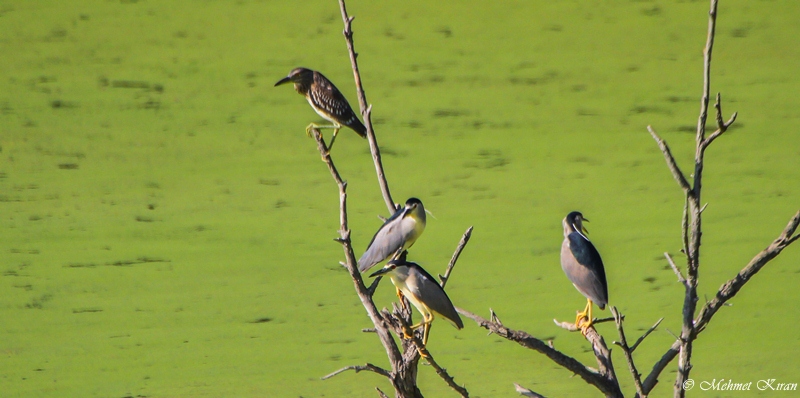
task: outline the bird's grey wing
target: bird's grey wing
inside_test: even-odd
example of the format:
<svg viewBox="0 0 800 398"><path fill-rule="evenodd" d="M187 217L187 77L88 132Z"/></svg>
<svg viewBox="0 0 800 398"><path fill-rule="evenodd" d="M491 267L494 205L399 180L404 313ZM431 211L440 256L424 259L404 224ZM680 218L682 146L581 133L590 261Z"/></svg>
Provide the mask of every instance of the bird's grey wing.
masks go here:
<svg viewBox="0 0 800 398"><path fill-rule="evenodd" d="M400 229L400 219L394 217L386 222L376 233L367 249L358 262L360 272L364 272L392 255L402 246L405 240L405 236Z"/></svg>
<svg viewBox="0 0 800 398"><path fill-rule="evenodd" d="M434 278L423 269L419 268L420 272L424 275L423 285L420 289L419 293L421 300L432 310L449 320L459 329L463 328L463 323L453 304L444 290Z"/></svg>
<svg viewBox="0 0 800 398"><path fill-rule="evenodd" d="M587 268L591 276L597 283L584 284L590 288L589 294L598 305L604 306L608 300L607 282L603 263L599 253L591 242L578 233L574 232L568 235L570 249L578 263Z"/></svg>

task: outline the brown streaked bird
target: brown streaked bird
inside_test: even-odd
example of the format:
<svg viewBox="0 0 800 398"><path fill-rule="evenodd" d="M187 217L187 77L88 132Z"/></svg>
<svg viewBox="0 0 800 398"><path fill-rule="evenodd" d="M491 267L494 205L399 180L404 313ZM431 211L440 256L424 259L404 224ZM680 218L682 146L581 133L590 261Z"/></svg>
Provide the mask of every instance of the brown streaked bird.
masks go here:
<svg viewBox="0 0 800 398"><path fill-rule="evenodd" d="M333 123L333 125L318 125L314 123L309 124L305 130L310 137L312 128L323 128L334 129L328 151L332 148L339 129L343 126L349 127L363 138L367 137L366 128L359 119L344 96L335 86L332 82L319 72L305 68L299 67L292 70L289 75L278 81L275 87L293 81L295 90L305 97L315 112L325 119Z"/></svg>
<svg viewBox="0 0 800 398"><path fill-rule="evenodd" d="M587 298L587 304L584 310L576 315L575 326L581 329L590 327L593 323L592 306L593 301L602 311L608 303L608 291L606 277L602 260L599 253L586 236L588 232L583 225L583 221L588 221L580 212L574 211L566 216L562 222L564 230L564 238L561 251L561 261L562 269L578 291Z"/></svg>

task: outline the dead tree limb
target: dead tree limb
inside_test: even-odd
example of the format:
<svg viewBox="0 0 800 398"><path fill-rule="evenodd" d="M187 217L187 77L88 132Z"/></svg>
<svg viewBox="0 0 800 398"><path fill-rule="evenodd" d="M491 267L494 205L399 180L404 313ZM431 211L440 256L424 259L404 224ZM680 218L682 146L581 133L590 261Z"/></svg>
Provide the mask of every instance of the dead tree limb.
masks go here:
<svg viewBox="0 0 800 398"><path fill-rule="evenodd" d="M721 95L717 93L715 104L717 129L706 137L706 123L708 115L710 95L711 64L715 35L718 0L710 0L707 36L703 61L703 87L696 133L696 149L694 163L693 183L690 185L678 167L665 141L648 125L648 129L664 155L668 167L686 196L682 226L683 251L686 256L687 265L685 277L667 254L670 265L685 288L681 334L675 342L655 365L648 376L637 390L639 396L647 395L658 381L658 375L678 355L678 372L673 388L674 397L685 397L684 383L688 380L692 366L691 361L693 343L699 333L703 331L712 317L725 302L734 296L749 279L782 250L797 239L793 234L797 227L798 215L793 218L781 236L757 256L735 277L720 288L715 298L704 305L698 315L697 310L698 295L697 291L700 263L700 250L702 231L702 215L705 205L701 205L701 193L705 151L716 139L726 132L736 119L738 113L733 113L726 123L723 118L721 102Z"/></svg>
<svg viewBox="0 0 800 398"><path fill-rule="evenodd" d="M735 296L754 275L758 272L770 261L779 255L786 247L800 239L800 234L796 234L800 221L800 210L790 220L784 230L771 244L757 255L733 278L724 283L720 288L714 298L704 305L695 319L694 323L698 334L706 328L714 315L724 304ZM668 350L663 354L661 359L655 363L651 371L643 383L644 392L649 394L658 382L658 376L678 354L681 341L677 339Z"/></svg>
<svg viewBox="0 0 800 398"><path fill-rule="evenodd" d="M617 308L612 306L610 309L614 317L616 326L619 336L619 341L614 343L622 348L628 367L633 379L636 390L640 397L644 398L646 395L643 391L642 386L641 375L637 369L632 355L633 351L628 344L622 325L622 317L618 311Z"/></svg>
<svg viewBox="0 0 800 398"><path fill-rule="evenodd" d="M503 338L515 342L524 347L540 352L561 366L582 378L583 380L597 388L608 397L623 397L610 360L610 352L602 338L593 327L587 328L586 337L590 342L596 355L600 352L607 360L598 358L599 371L586 366L576 359L557 350L545 342L523 331L514 330L506 327L500 323L487 320L475 314L460 308L456 308L459 313L475 321L478 325Z"/></svg>
<svg viewBox="0 0 800 398"><path fill-rule="evenodd" d="M321 134L318 129L311 129L313 136L317 142L319 151L339 189L340 207L340 236L338 240L342 245L346 261L344 265L353 280L355 290L375 327L375 331L379 337L392 367L391 371L384 373L392 384L398 397L423 397L416 386L415 374L409 374L403 366L403 356L391 335L387 324L372 300L372 294L364 284L357 267L357 262L350 239L350 231L348 227L346 183L341 177L332 159ZM342 372L337 371L325 377L331 377Z"/></svg>
<svg viewBox="0 0 800 398"><path fill-rule="evenodd" d="M368 363L362 366L360 365L347 366L320 378L323 380L330 378L344 372L348 370L353 370L357 373L361 371L371 371L379 374L388 378L390 375L388 371L372 364Z"/></svg>
<svg viewBox="0 0 800 398"><path fill-rule="evenodd" d="M344 26L343 34L345 38L353 72L361 114L367 129L367 136L379 184L382 194L390 215L394 213L398 208L392 198L383 168L380 151L371 120L371 112L372 106L368 104L362 83L357 61L357 53L355 52L353 40L352 22L355 17L348 16L344 0L339 0L340 9Z"/></svg>
<svg viewBox="0 0 800 398"><path fill-rule="evenodd" d="M372 299L372 291L365 285L357 267L357 263L350 239L350 232L348 225L346 201L347 197L346 190L347 184L341 177L328 151L321 133L316 129L312 129L312 134L317 142L319 151L339 189L340 205L340 238L335 239L343 245L346 260L343 264L348 271L354 283L356 292L360 299L375 327L372 331L377 333L384 347L392 367L391 372L370 364L348 366L323 377L325 379L335 376L347 370L368 370L383 375L388 378L395 390L396 397L423 397L416 384L417 368L419 357L419 352L425 352L427 361L431 364L442 379L463 397L469 396L465 388L456 384L453 378L442 368L438 365L433 357L421 344L417 336L412 337L411 342L404 338L402 354L388 330L393 329L398 336L405 336L404 330L408 328L407 323L410 319L410 305L405 304L405 311L396 309L394 317L385 312L379 312ZM410 344L414 344L416 349L408 350Z"/></svg>
<svg viewBox="0 0 800 398"><path fill-rule="evenodd" d="M471 225L465 232L462 237L449 263L444 275L439 275L441 287L444 289L447 282L449 278L450 274L456 263L461 253L465 247L471 237L473 229Z"/></svg>

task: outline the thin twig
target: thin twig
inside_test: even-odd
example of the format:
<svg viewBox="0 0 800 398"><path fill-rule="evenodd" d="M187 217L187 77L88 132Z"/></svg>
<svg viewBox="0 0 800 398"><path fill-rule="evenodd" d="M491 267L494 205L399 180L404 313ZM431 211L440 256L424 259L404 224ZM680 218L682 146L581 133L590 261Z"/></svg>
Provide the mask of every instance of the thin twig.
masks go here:
<svg viewBox="0 0 800 398"><path fill-rule="evenodd" d="M657 329L657 328L664 319L663 317L662 317L641 336L640 336L634 344L630 347L630 352L634 352L639 345L647 337L655 330Z"/></svg>
<svg viewBox="0 0 800 398"><path fill-rule="evenodd" d="M689 195L686 195L684 203L683 211L682 216L682 225L681 223L682 231L682 238L683 252L687 257L687 263L689 256L689 219Z"/></svg>
<svg viewBox="0 0 800 398"><path fill-rule="evenodd" d="M368 363L365 365L357 365L347 366L338 370L327 375L322 377L321 380L325 380L333 377L339 374L349 370L353 370L357 373L361 371L371 371L386 377L390 377L390 373L386 370L374 365Z"/></svg>
<svg viewBox="0 0 800 398"><path fill-rule="evenodd" d="M339 189L340 205L340 235L346 261L344 265L352 279L357 293L375 327L377 333L395 370L400 363L402 355L373 301L371 294L365 285L356 265L357 263L350 239L350 230L348 229L346 184L342 179L336 168L319 130L315 128L312 130L313 136L317 142L319 151Z"/></svg>
<svg viewBox="0 0 800 398"><path fill-rule="evenodd" d="M622 323L622 317L618 311L617 308L613 306L609 308L613 315L620 340L616 344L620 346L626 359L630 373L633 379L636 390L640 397L645 398L646 394L643 392L642 385L641 376L636 367L632 354L633 350L628 346Z"/></svg>
<svg viewBox="0 0 800 398"><path fill-rule="evenodd" d="M533 398L545 398L545 397L535 392L516 383L514 383L515 388L516 392L523 396Z"/></svg>
<svg viewBox="0 0 800 398"><path fill-rule="evenodd" d="M603 368L599 371L586 366L576 359L565 354L555 349L542 340L538 339L523 331L512 330L496 322L492 322L461 308L455 308L460 314L475 321L480 326L499 336L545 355L559 365L579 376L588 383L596 387L607 396L616 397L623 397L612 368L612 373L603 373ZM587 339L596 339L591 340L593 347L599 346L602 339L596 332L587 334ZM593 331L595 328L587 328Z"/></svg>
<svg viewBox="0 0 800 398"><path fill-rule="evenodd" d="M665 252L664 255L668 261L669 264L673 271L676 275L678 279L678 281L686 287L687 282L685 278L682 274L680 270L676 265L673 260L671 256L668 252Z"/></svg>
<svg viewBox="0 0 800 398"><path fill-rule="evenodd" d="M361 114L367 129L367 136L381 192L390 214L393 214L397 209L396 205L392 198L383 168L380 151L374 131L371 119L371 115L372 105L368 105L365 92L362 83L357 61L357 55L354 49L352 23L354 17L348 16L344 0L339 0L340 9L344 26L343 34L345 38L353 72Z"/></svg>
<svg viewBox="0 0 800 398"><path fill-rule="evenodd" d="M695 326L698 331L705 329L714 314L729 300L736 295L743 286L772 259L779 255L782 250L798 239L800 235L794 235L800 223L800 211L798 211L789 222L784 230L779 237L774 240L770 245L757 255L734 277L721 286L714 298L706 303L700 311L695 320Z"/></svg>
<svg viewBox="0 0 800 398"><path fill-rule="evenodd" d="M494 322L502 326L503 325L501 320L499 318L495 311L491 308L490 309L490 318L491 322Z"/></svg>
<svg viewBox="0 0 800 398"><path fill-rule="evenodd" d="M769 262L780 254L782 250L800 239L800 234L795 234L800 224L800 210L790 220L784 230L770 245L757 255L733 278L729 280L721 286L714 298L704 305L693 322L698 335L706 328L717 311L721 308L740 291L747 282ZM681 344L681 339L676 336L676 340L655 364L643 383L644 392L649 394L658 382L658 377L672 360L678 355Z"/></svg>
<svg viewBox="0 0 800 398"><path fill-rule="evenodd" d="M426 360L435 370L436 372L449 386L463 397L468 397L469 393L466 388L455 383L454 378L448 374L446 370L440 367L428 350L426 346L422 344L422 342L415 334L411 333L410 339L416 348L420 356ZM403 329L410 331L410 329L404 319L397 317Z"/></svg>
<svg viewBox="0 0 800 398"><path fill-rule="evenodd" d="M375 290L376 290L379 283L382 278L382 276L379 276L375 277L370 285L367 289L370 295L370 296L374 295Z"/></svg>
<svg viewBox="0 0 800 398"><path fill-rule="evenodd" d="M582 329L576 326L574 322L560 321L553 319L554 323L558 326L568 331L574 332ZM611 317L599 318L595 318L592 322L592 324L596 324L601 323L610 322L615 320L613 316ZM624 315L623 318L624 320Z"/></svg>
<svg viewBox="0 0 800 398"><path fill-rule="evenodd" d="M650 125L647 129L658 145L662 152L669 168L673 175L673 176L680 186L685 192L689 192L691 189L690 185L683 173L680 169L667 144L653 129Z"/></svg>
<svg viewBox="0 0 800 398"><path fill-rule="evenodd" d="M730 125L734 123L738 114L739 113L734 112L728 122L724 122L723 119L721 107L721 95L718 93L716 97L715 107L716 111L716 115L717 127L716 131L703 140L701 144L703 151L717 138L727 131Z"/></svg>
<svg viewBox="0 0 800 398"><path fill-rule="evenodd" d="M473 228L474 227L470 226L463 235L449 263L444 275L439 274L441 288L442 287L443 290L449 278L450 274L467 243L469 242Z"/></svg>

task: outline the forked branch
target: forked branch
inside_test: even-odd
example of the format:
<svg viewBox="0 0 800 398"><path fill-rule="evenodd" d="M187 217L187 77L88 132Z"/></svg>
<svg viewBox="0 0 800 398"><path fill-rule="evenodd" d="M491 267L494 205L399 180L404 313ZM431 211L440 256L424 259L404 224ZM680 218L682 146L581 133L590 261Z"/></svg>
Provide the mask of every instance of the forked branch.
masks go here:
<svg viewBox="0 0 800 398"><path fill-rule="evenodd" d="M473 320L480 326L501 337L517 343L522 346L536 351L546 356L559 365L570 371L597 388L608 397L623 397L613 370L609 351L602 338L593 327L587 328L586 337L592 345L596 355L600 352L602 359L598 356L599 371L586 366L576 359L557 350L545 342L523 331L510 329L497 322L490 321L466 310L457 307L459 313Z"/></svg>
<svg viewBox="0 0 800 398"><path fill-rule="evenodd" d="M636 390L640 397L644 398L646 395L643 391L642 386L641 375L637 369L632 355L633 349L628 345L622 324L622 317L618 311L617 308L612 306L610 309L614 317L620 341L614 343L622 348L628 367L633 379Z"/></svg>
<svg viewBox="0 0 800 398"><path fill-rule="evenodd" d="M800 210L790 220L784 230L771 244L757 255L733 278L724 283L720 288L714 298L704 305L694 320L695 327L697 335L704 331L711 319L724 304L735 296L754 275L758 272L770 261L779 255L781 251L793 243L800 239L800 234L797 234L797 230L800 225ZM663 354L661 359L654 364L652 369L644 381L642 386L645 394L649 394L658 382L658 377L673 359L677 356L681 344L680 340L676 340L667 351Z"/></svg>

